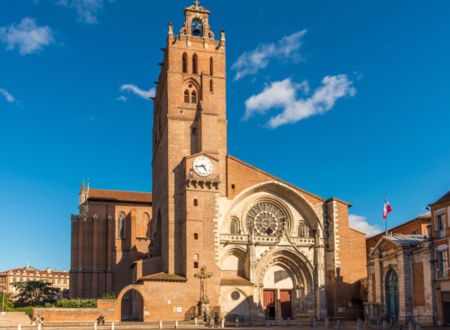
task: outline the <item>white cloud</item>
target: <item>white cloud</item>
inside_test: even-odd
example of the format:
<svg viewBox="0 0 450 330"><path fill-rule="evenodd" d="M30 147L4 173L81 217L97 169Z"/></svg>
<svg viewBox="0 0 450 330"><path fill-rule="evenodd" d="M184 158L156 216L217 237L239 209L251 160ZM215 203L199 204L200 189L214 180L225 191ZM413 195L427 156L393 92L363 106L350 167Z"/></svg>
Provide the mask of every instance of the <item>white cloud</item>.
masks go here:
<svg viewBox="0 0 450 330"><path fill-rule="evenodd" d="M382 229L378 226L369 224L366 218L367 217L357 215L349 214L348 218L350 227L359 231L364 232L368 237L373 236L378 234L382 232Z"/></svg>
<svg viewBox="0 0 450 330"><path fill-rule="evenodd" d="M125 84L121 86L120 90L123 91L127 91L135 94L147 100L155 96L156 89L152 88L148 90L143 90L136 86L137 85L129 84ZM126 96L124 100L121 96L117 98L122 102L126 101Z"/></svg>
<svg viewBox="0 0 450 330"><path fill-rule="evenodd" d="M44 47L48 46L54 42L54 31L48 26L38 26L33 18L26 17L22 19L19 24L13 24L9 26L0 27L0 41L3 42L8 50L12 50L18 48L20 54L25 55L40 52Z"/></svg>
<svg viewBox="0 0 450 330"><path fill-rule="evenodd" d="M5 100L9 103L14 103L16 101L13 95L6 90L7 89L0 88L0 95L4 97Z"/></svg>
<svg viewBox="0 0 450 330"><path fill-rule="evenodd" d="M277 42L262 44L252 51L246 52L240 55L240 56L232 66L232 70L236 71L234 80L238 80L248 75L254 75L260 70L266 68L272 58L276 58L298 62L301 58L299 51L302 44L302 37L306 34L307 30L301 30L291 35L283 37L282 39Z"/></svg>
<svg viewBox="0 0 450 330"><path fill-rule="evenodd" d="M101 0L56 0L56 4L70 8L75 9L77 13L79 21L83 23L90 24L94 24L98 22L98 14L103 7L105 1Z"/></svg>
<svg viewBox="0 0 450 330"><path fill-rule="evenodd" d="M248 118L255 114L264 114L271 109L278 108L282 108L282 112L270 118L267 124L269 127L274 128L285 124L294 123L311 116L321 114L331 110L338 99L346 96L351 97L355 95L356 90L353 86L353 82L349 80L346 75L338 75L334 76L325 76L322 81L322 85L314 90L313 94L309 95L308 82L296 83L290 79L274 82L264 88L261 93L251 96L246 102L246 109L244 118ZM299 91L303 92L303 96L298 98L297 94Z"/></svg>
<svg viewBox="0 0 450 330"><path fill-rule="evenodd" d="M119 101L125 103L128 99L128 98L122 95L118 97L114 100Z"/></svg>

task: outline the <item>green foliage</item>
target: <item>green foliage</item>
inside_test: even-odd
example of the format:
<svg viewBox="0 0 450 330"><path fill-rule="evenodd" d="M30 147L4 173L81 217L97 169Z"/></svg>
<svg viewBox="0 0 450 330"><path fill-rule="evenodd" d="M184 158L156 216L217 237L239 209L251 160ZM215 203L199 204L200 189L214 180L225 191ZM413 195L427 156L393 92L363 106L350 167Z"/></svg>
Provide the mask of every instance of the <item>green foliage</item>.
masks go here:
<svg viewBox="0 0 450 330"><path fill-rule="evenodd" d="M33 307L17 307L19 308L14 308L10 311L15 312L22 312L29 316L31 319Z"/></svg>
<svg viewBox="0 0 450 330"><path fill-rule="evenodd" d="M57 302L56 306L60 308L96 308L97 304L95 299L62 299Z"/></svg>
<svg viewBox="0 0 450 330"><path fill-rule="evenodd" d="M103 299L110 299L112 300L117 298L116 294L113 292L110 292L103 294L104 295L100 298Z"/></svg>
<svg viewBox="0 0 450 330"><path fill-rule="evenodd" d="M52 287L50 283L39 281L29 281L25 282L19 282L14 284L18 291L17 295L14 298L14 305L17 307L39 307L44 306L47 304L52 304L56 303L56 300L59 289Z"/></svg>
<svg viewBox="0 0 450 330"><path fill-rule="evenodd" d="M10 295L2 292L0 292L0 309L3 305L4 311L10 312L8 311L13 311L14 307L11 301ZM5 296L3 301L3 295Z"/></svg>

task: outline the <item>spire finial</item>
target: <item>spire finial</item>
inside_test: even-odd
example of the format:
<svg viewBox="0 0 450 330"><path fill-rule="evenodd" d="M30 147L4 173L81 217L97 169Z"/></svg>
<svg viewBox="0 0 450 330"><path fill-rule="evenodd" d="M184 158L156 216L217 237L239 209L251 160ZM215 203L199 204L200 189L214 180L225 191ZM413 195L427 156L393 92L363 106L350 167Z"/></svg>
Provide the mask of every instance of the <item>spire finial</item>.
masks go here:
<svg viewBox="0 0 450 330"><path fill-rule="evenodd" d="M195 0L194 4L197 9L199 6L199 0Z"/></svg>

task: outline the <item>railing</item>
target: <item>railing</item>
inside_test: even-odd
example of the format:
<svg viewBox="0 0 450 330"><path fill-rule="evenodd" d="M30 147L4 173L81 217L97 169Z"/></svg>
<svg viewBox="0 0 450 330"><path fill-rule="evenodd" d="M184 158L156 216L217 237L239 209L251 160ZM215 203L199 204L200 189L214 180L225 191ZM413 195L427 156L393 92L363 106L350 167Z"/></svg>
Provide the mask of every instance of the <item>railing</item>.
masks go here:
<svg viewBox="0 0 450 330"><path fill-rule="evenodd" d="M292 242L296 244L294 245L304 245L309 246L314 244L315 243L315 239L313 238L301 237L299 238L292 238Z"/></svg>
<svg viewBox="0 0 450 330"><path fill-rule="evenodd" d="M230 234L221 234L220 237L221 242L230 242L243 243L247 243L248 241L248 235Z"/></svg>

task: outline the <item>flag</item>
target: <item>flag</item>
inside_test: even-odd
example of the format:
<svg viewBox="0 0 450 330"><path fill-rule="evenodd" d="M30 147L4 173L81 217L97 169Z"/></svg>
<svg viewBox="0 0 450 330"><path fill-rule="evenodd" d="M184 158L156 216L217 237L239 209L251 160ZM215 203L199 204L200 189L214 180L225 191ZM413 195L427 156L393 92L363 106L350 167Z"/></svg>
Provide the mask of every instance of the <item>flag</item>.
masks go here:
<svg viewBox="0 0 450 330"><path fill-rule="evenodd" d="M384 205L383 214L383 219L387 219L388 214L392 211L392 208L389 202L387 197L386 197Z"/></svg>

